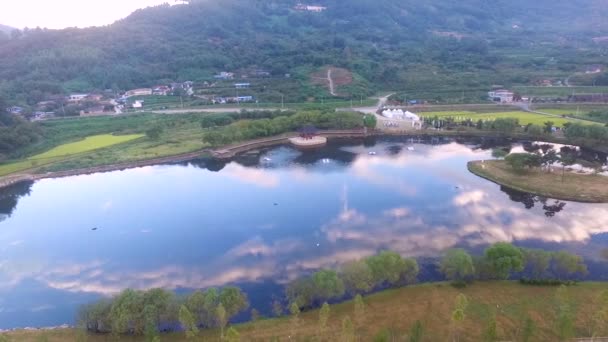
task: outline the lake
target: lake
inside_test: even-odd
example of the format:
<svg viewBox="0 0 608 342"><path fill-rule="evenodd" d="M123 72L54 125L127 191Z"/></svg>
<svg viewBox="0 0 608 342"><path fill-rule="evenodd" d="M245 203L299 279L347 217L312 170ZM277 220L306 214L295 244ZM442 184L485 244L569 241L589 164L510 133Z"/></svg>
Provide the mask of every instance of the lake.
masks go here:
<svg viewBox="0 0 608 342"><path fill-rule="evenodd" d="M199 288L237 284L248 292L253 307L268 313L272 296L281 296L281 285L288 281L321 268L329 268L388 249L417 258L426 265L421 273L421 280L438 279L432 263L447 249L460 246L478 254L491 243L510 241L520 246L572 251L584 256L590 268L589 279L607 279L608 273L599 253L608 246L608 205L576 203L543 198L507 189L469 173L465 166L469 160L490 159L492 147L506 142L475 139L429 138L425 140L401 138L378 138L364 141L331 142L325 149L302 152L286 146L253 151L228 162L201 160L180 164L148 167L20 184L0 191L0 329L72 323L77 306L128 288L142 289L160 287L186 292ZM516 142L512 147L521 150L526 146ZM606 158L589 152L590 158Z"/></svg>

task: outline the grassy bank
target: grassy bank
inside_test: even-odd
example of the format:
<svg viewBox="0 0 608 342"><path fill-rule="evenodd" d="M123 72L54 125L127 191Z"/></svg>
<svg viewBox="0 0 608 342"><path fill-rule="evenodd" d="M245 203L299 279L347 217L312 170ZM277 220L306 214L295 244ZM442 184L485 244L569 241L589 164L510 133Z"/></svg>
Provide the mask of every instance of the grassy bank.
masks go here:
<svg viewBox="0 0 608 342"><path fill-rule="evenodd" d="M514 171L504 160L493 160L484 162L478 161L468 162L468 168L472 173L497 183L503 185L522 191L533 193L539 195L557 199L585 202L608 202L608 177L597 175L585 175L566 172L562 175L562 171L547 172L535 170Z"/></svg>
<svg viewBox="0 0 608 342"><path fill-rule="evenodd" d="M396 337L395 341L401 341L415 322L420 321L423 327L423 341L448 341L453 331L451 316L456 296L461 292L470 300L461 329L460 341L481 341L491 313L496 314L498 340L518 341L526 318L530 318L534 323L532 341L556 341L556 287L546 286L528 286L513 282L479 282L462 289L457 289L445 283L424 284L385 291L364 297L366 307L363 322L355 329L360 341L372 341L375 336L387 329ZM243 341L335 341L340 339L343 319L348 316L353 320L354 306L352 301L331 305L328 334L318 339L318 309L301 313L299 325L295 328L296 338L291 335L293 327L289 317L263 320L257 322L235 325ZM575 313L574 326L575 336L584 337L590 335L589 328L592 318L599 308L597 299L602 291L608 289L608 284L588 282L568 287L568 299ZM110 336L91 335L85 336L76 330L65 329L53 331L15 331L4 335L14 341L114 341ZM219 341L219 330L203 330L196 341ZM161 341L186 341L185 335L181 333L161 335ZM120 341L144 341L144 338L120 337Z"/></svg>

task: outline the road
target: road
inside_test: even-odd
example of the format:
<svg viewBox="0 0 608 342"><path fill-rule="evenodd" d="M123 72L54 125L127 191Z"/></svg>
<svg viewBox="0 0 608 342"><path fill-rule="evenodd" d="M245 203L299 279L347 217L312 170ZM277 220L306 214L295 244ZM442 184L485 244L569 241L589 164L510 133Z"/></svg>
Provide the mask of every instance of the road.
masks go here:
<svg viewBox="0 0 608 342"><path fill-rule="evenodd" d="M330 94L333 96L337 96L336 92L335 94L334 83L332 77L332 69L330 68L328 68L327 73L327 78L329 85Z"/></svg>

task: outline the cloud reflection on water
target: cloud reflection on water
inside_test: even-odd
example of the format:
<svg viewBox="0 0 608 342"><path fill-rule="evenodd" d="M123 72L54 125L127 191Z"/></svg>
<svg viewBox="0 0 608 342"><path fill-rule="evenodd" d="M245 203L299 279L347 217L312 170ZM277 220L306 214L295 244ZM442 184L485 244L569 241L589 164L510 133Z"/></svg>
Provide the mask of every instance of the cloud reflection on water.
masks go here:
<svg viewBox="0 0 608 342"><path fill-rule="evenodd" d="M240 203L238 193L228 195L233 216L243 216L242 230L230 236L228 230L210 236L203 223L200 232L176 229L171 235L157 227L136 230L147 234L118 235L126 227L116 227L116 236L130 240L136 247L143 246L138 257L151 259L149 263L129 263L120 258L122 254L89 260L76 260L65 257L49 258L40 250L31 250L29 255L13 258L0 254L0 297L17 291L21 282L33 279L51 288L71 292L91 292L110 295L128 287L142 289L156 287L170 288L198 288L271 279L282 282L323 267L336 267L345 262L371 255L382 249L396 250L406 256L437 256L447 249L456 246L480 247L499 241L519 241L538 240L548 243L585 244L596 235L608 232L608 206L567 203L563 211L548 218L539 207L526 207L514 202L494 184L471 175L465 170L466 160L488 158L490 152L455 143L434 146L415 144L415 151L394 148L395 143L379 143L372 147L344 147L345 154L331 160L342 160L329 174L321 170L325 166L314 161L319 158L332 158L321 153L310 158L311 163L278 168L248 167L235 162L228 163L218 174L195 169L189 171L214 184L198 183L199 189L208 189L222 182L230 189L241 188L261 199L267 191L289 186L288 198L298 205L294 207L279 206L269 209L257 203ZM195 260L160 258L162 244L155 245L160 240L173 238L177 234L191 234L193 239L200 238L200 250L222 244L213 254L196 254ZM7 232L0 232L0 248L28 248L30 241L18 237L19 227L7 226ZM122 209L117 196L112 202L95 202L96 210L107 209L120 215ZM272 155L282 163L288 163L289 158L309 158L286 150L286 156ZM139 179L153 175L155 168L132 171ZM301 216L305 222L281 220L283 214ZM187 186L185 169L178 173L181 187ZM217 194L203 191L210 206ZM326 202L310 202L310 193L323 198ZM586 251L590 257L602 244L595 244ZM253 214L259 215L259 221L248 223L245 218L258 217ZM173 176L171 167L162 167L163 172ZM177 203L182 213L187 214L184 203ZM201 215L189 219L205 221L207 216ZM146 198L132 197L145 205ZM377 155L367 155L370 150L379 151ZM152 220L141 224L153 226ZM1 224L11 224L10 218ZM15 245L16 241L29 242ZM180 199L177 195L168 198Z"/></svg>

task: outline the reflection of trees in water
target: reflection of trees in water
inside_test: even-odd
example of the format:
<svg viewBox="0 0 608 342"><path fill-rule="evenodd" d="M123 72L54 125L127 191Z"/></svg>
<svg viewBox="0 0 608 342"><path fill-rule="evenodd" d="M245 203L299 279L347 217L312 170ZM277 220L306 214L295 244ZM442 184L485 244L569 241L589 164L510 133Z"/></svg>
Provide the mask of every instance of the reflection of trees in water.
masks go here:
<svg viewBox="0 0 608 342"><path fill-rule="evenodd" d="M522 203L526 209L530 209L534 208L537 203L542 206L545 216L552 217L556 214L564 209L566 205L566 203L559 200L555 200L549 199L545 197L539 196L529 193L520 191L510 188L501 185L501 191L505 192L509 197L512 201Z"/></svg>
<svg viewBox="0 0 608 342"><path fill-rule="evenodd" d="M226 165L227 163L224 161L218 159L212 158L204 158L202 159L198 159L187 162L185 165L191 165L197 168L204 169L214 172L218 172L222 170Z"/></svg>
<svg viewBox="0 0 608 342"><path fill-rule="evenodd" d="M20 198L27 195L30 195L33 182L21 182L2 189L0 189L0 221L6 217L10 217L17 205Z"/></svg>

